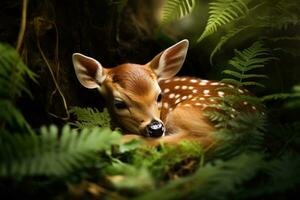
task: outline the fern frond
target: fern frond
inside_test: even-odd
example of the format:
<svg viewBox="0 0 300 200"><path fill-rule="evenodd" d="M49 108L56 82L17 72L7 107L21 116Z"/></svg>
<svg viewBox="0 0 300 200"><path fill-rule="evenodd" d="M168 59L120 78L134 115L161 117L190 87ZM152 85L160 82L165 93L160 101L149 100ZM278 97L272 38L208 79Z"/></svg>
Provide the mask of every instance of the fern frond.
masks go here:
<svg viewBox="0 0 300 200"><path fill-rule="evenodd" d="M209 4L209 18L206 26L205 29L202 34L197 41L197 42L201 42L203 39L212 34L215 33L220 26L227 24L239 18L248 14L248 9L247 5L242 1L244 0L215 0L215 1Z"/></svg>
<svg viewBox="0 0 300 200"><path fill-rule="evenodd" d="M18 128L22 129L20 130L24 130L26 129L30 131L30 127L29 125L22 114L13 104L10 100L0 100L0 121L6 123L6 129L8 129L7 125L15 130ZM1 129L3 127L0 127L0 131Z"/></svg>
<svg viewBox="0 0 300 200"><path fill-rule="evenodd" d="M252 26L248 25L247 26L237 27L239 28L234 28L227 33L226 35L222 36L220 40L213 50L210 55L210 64L213 65L213 58L217 52L221 50L221 49L228 41L229 40L241 32L250 27Z"/></svg>
<svg viewBox="0 0 300 200"><path fill-rule="evenodd" d="M289 98L291 98L296 97L292 94L288 93L279 93L275 94L268 95L261 97L261 100L265 102L266 101L277 100L281 100Z"/></svg>
<svg viewBox="0 0 300 200"><path fill-rule="evenodd" d="M268 76L259 74L245 74L238 72L229 70L225 70L221 73L225 74L230 75L234 77L243 79L256 78L268 78Z"/></svg>
<svg viewBox="0 0 300 200"><path fill-rule="evenodd" d="M166 24L175 20L181 19L182 18L190 14L194 9L196 5L197 0L166 0L166 1L162 9L162 13L161 22L162 24Z"/></svg>
<svg viewBox="0 0 300 200"><path fill-rule="evenodd" d="M209 163L199 169L194 175L182 178L180 178L168 183L168 184L153 191L149 192L142 196L138 198L138 200L159 199L183 199L187 197L190 199L229 199L229 195L235 192L238 186L254 177L263 164L263 160L261 155L255 154L243 154L239 156L226 162L220 161L216 161L212 163Z"/></svg>
<svg viewBox="0 0 300 200"><path fill-rule="evenodd" d="M3 98L9 99L13 99L20 96L22 92L25 92L30 95L30 93L26 86L25 76L26 77L27 77L31 79L31 80L35 80L36 75L24 64L21 58L15 49L10 46L6 44L0 43L0 97Z"/></svg>
<svg viewBox="0 0 300 200"><path fill-rule="evenodd" d="M110 127L110 125L111 119L107 110L108 109L104 109L103 112L101 112L97 109L96 108L92 109L93 108L87 108L73 107L70 109L70 113L74 114L76 116L77 120L70 124L74 125L79 128L88 128L100 126L101 127Z"/></svg>
<svg viewBox="0 0 300 200"><path fill-rule="evenodd" d="M270 56L271 54L270 50L268 48L264 47L262 42L258 41L254 43L249 48L242 50L244 51L235 50L235 57L233 58L228 62L230 66L235 69L228 69L223 71L223 73L234 77L234 79L232 78L228 78L222 79L222 82L229 83L233 83L239 86L255 86L264 87L264 85L255 81L250 81L246 79L269 78L265 75L259 74L249 74L249 71L260 68L263 68L268 61L275 59L274 57Z"/></svg>
<svg viewBox="0 0 300 200"><path fill-rule="evenodd" d="M257 16L257 20L256 26L264 28L271 29L285 30L291 27L291 28L300 25L300 15L299 17L300 10L300 6L299 1L289 0L279 0L275 1L270 1L267 3L268 7L268 12L266 12L262 14Z"/></svg>
<svg viewBox="0 0 300 200"><path fill-rule="evenodd" d="M0 176L12 176L16 177L21 176L48 175L46 176L63 176L79 168L90 166L92 162L98 159L97 152L103 151L109 149L111 145L116 143L120 137L120 135L108 129L95 128L89 129L83 129L82 131L78 132L68 126L63 127L60 135L56 126L50 126L49 128L43 127L41 129L41 135L35 134L9 134L9 133L1 135L0 146Z"/></svg>

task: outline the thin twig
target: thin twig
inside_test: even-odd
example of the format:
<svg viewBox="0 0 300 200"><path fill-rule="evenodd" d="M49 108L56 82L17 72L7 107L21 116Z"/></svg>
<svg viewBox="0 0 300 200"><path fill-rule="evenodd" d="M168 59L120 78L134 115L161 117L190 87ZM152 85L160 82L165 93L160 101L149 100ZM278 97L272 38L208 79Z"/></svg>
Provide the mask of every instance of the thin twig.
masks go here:
<svg viewBox="0 0 300 200"><path fill-rule="evenodd" d="M40 53L43 59L49 70L53 81L58 92L62 99L65 110L67 116L65 117L59 117L56 115L52 113L49 113L51 116L62 119L63 120L68 120L70 116L68 109L68 108L65 97L64 96L63 92L62 92L60 87L56 79L56 77L49 62L48 61L45 54L44 53L41 47L39 37L39 30L36 31L37 39L37 46ZM56 42L57 46L58 46L58 42ZM56 51L57 53L57 49L58 47L56 47ZM55 23L51 22L49 22L53 24ZM41 20L43 19L38 19Z"/></svg>
<svg viewBox="0 0 300 200"><path fill-rule="evenodd" d="M20 29L18 36L17 44L16 49L19 52L23 42L25 32L26 28L27 13L28 1L29 0L23 0L22 9L22 15Z"/></svg>

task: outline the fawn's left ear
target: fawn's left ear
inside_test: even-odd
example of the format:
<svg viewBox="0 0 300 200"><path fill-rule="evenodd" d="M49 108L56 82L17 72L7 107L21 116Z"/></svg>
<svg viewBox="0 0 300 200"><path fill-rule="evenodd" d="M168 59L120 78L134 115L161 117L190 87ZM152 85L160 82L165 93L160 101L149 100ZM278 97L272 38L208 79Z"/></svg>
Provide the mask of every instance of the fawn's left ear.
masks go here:
<svg viewBox="0 0 300 200"><path fill-rule="evenodd" d="M158 80L158 81L171 78L177 74L181 68L185 60L189 44L188 40L186 39L183 40L168 48L156 56L148 63L157 76Z"/></svg>

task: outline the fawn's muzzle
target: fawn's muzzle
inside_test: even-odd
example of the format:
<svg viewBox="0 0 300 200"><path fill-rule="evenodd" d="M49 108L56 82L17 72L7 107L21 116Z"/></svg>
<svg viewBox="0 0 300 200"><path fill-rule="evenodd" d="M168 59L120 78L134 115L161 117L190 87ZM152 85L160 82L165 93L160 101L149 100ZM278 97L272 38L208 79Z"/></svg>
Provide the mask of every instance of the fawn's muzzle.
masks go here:
<svg viewBox="0 0 300 200"><path fill-rule="evenodd" d="M163 136L165 129L163 123L155 120L153 120L148 126L147 124L146 130L150 137L159 137Z"/></svg>

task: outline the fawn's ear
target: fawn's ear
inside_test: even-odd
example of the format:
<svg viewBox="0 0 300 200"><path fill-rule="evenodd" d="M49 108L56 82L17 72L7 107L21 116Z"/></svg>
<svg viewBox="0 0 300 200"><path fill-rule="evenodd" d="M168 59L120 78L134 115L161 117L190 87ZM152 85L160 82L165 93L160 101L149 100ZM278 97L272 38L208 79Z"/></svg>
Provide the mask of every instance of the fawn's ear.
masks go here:
<svg viewBox="0 0 300 200"><path fill-rule="evenodd" d="M178 73L182 66L185 60L189 44L188 40L186 39L183 40L168 48L156 56L148 63L152 69L156 74L159 82L161 80L170 78L174 76Z"/></svg>
<svg viewBox="0 0 300 200"><path fill-rule="evenodd" d="M72 59L76 75L80 83L85 87L90 89L99 88L100 88L102 82L104 81L105 77L103 73L104 69L100 63L96 60L90 57L83 55L79 53L74 53L72 57Z"/></svg>

